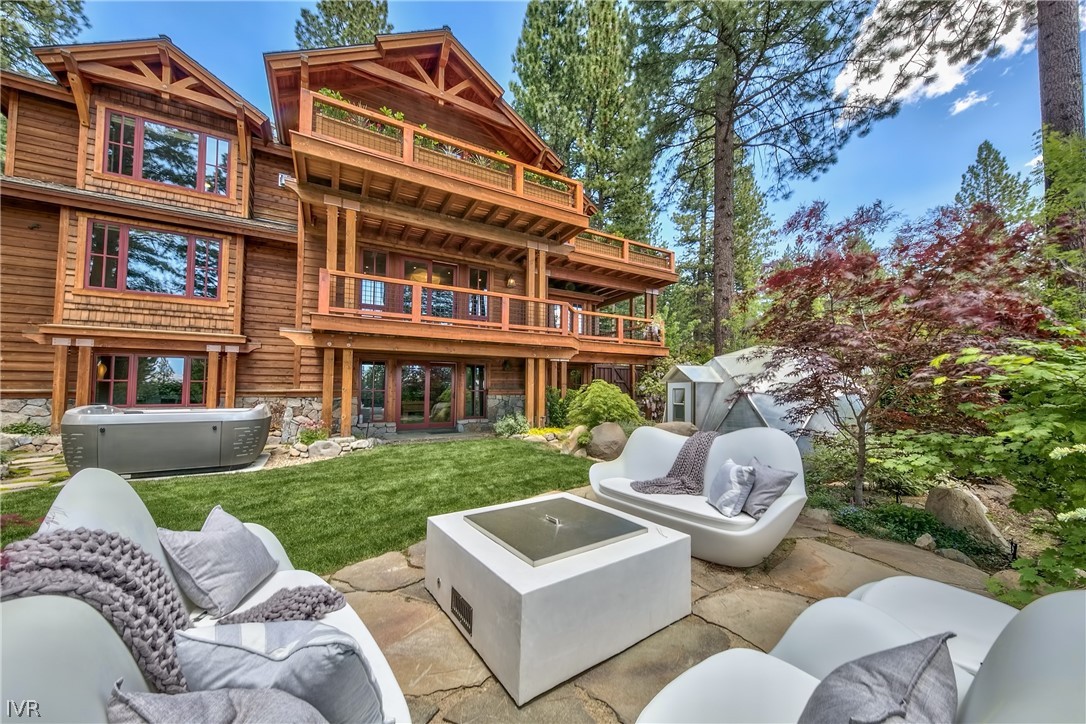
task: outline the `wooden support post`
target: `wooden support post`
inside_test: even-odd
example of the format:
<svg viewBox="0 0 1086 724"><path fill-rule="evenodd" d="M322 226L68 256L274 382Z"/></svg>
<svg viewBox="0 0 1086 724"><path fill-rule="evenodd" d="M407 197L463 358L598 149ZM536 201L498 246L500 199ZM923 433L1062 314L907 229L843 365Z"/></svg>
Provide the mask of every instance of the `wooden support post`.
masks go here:
<svg viewBox="0 0 1086 724"><path fill-rule="evenodd" d="M535 371L535 366L536 360L532 358L527 358L525 362L526 373L525 376L525 414L530 426L535 426L536 420Z"/></svg>
<svg viewBox="0 0 1086 724"><path fill-rule="evenodd" d="M321 422L326 433L330 434L334 392L335 348L325 348L323 352L322 409Z"/></svg>
<svg viewBox="0 0 1086 724"><path fill-rule="evenodd" d="M545 394L546 388L546 365L545 360L541 359L537 361L536 370L537 375L536 394L536 407L539 427L544 425L546 420L546 398Z"/></svg>
<svg viewBox="0 0 1086 724"><path fill-rule="evenodd" d="M76 407L90 404L92 397L93 373L93 340L77 340L78 353L77 360L77 384L75 396ZM83 344L88 342L91 344Z"/></svg>
<svg viewBox="0 0 1086 724"><path fill-rule="evenodd" d="M538 250L537 269L537 285L536 289L538 298L546 300L549 296L548 283L546 274L547 260L547 252L544 250Z"/></svg>
<svg viewBox="0 0 1086 724"><path fill-rule="evenodd" d="M349 208L346 212L345 247L344 256L344 270L351 273L356 272L356 254L357 240L358 212ZM354 309L356 305L355 298L355 293L358 283L356 279L344 278L344 308Z"/></svg>
<svg viewBox="0 0 1086 724"><path fill-rule="evenodd" d="M214 408L218 407L220 392L219 386L220 374L220 346L211 344L208 348L207 373L205 383L205 403L208 408Z"/></svg>
<svg viewBox="0 0 1086 724"><path fill-rule="evenodd" d="M590 363L586 367L584 378L585 378L585 384L589 384L593 381L594 377L594 365Z"/></svg>
<svg viewBox="0 0 1086 724"><path fill-rule="evenodd" d="M629 364L629 371L630 397L636 399L637 377L636 366L633 364Z"/></svg>
<svg viewBox="0 0 1086 724"><path fill-rule="evenodd" d="M54 340L55 347L54 352L53 377L52 389L51 432L59 435L62 417L67 405L68 358L69 348L66 339L63 345L56 344L58 340Z"/></svg>
<svg viewBox="0 0 1086 724"><path fill-rule="evenodd" d="M568 381L568 361L561 361L559 364L559 385L561 397L564 399L567 393Z"/></svg>
<svg viewBox="0 0 1086 724"><path fill-rule="evenodd" d="M338 228L339 208L334 206L325 206L327 215L326 226L326 267L330 270L336 270L338 261Z"/></svg>
<svg viewBox="0 0 1086 724"><path fill-rule="evenodd" d="M340 436L350 436L352 432L354 392L353 387L355 376L353 353L353 349L344 349L342 352L341 387Z"/></svg>
<svg viewBox="0 0 1086 724"><path fill-rule="evenodd" d="M533 248L528 248L526 258L526 295L530 300L536 297L535 288L535 274L536 252ZM530 326L534 326L536 317L535 303L531 301L527 302L527 309L528 313L526 323Z"/></svg>
<svg viewBox="0 0 1086 724"><path fill-rule="evenodd" d="M238 352L238 347L225 347L226 355L224 377L224 406L232 409L235 405L236 381L236 372Z"/></svg>
<svg viewBox="0 0 1086 724"><path fill-rule="evenodd" d="M547 386L550 387L559 387L559 362L553 359L550 363L550 367L549 378Z"/></svg>

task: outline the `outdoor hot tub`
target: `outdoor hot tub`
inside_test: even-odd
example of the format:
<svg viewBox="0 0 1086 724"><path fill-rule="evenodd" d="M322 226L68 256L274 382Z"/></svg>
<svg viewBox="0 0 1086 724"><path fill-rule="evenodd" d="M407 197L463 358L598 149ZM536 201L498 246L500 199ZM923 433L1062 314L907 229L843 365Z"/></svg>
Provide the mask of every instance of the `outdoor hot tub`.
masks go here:
<svg viewBox="0 0 1086 724"><path fill-rule="evenodd" d="M227 408L127 409L106 405L80 406L67 411L62 418L62 444L68 470L73 474L84 468L94 467L107 469L119 474L139 475L187 470L226 469L246 467L257 459L266 444L270 429L271 415L266 405L260 404L252 408Z"/></svg>

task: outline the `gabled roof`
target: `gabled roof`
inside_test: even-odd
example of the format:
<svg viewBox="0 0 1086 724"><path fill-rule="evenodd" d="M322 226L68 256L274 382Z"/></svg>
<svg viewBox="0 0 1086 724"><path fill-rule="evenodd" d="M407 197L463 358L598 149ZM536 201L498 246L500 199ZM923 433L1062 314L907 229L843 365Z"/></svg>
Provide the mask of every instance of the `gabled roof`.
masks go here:
<svg viewBox="0 0 1086 724"><path fill-rule="evenodd" d="M161 95L165 98L173 97L213 113L242 122L259 138L271 140L271 128L267 116L176 46L164 35L157 38L37 47L33 52L59 82L71 90L83 120L86 98L93 83L118 86Z"/></svg>
<svg viewBox="0 0 1086 724"><path fill-rule="evenodd" d="M269 52L264 55L276 126L282 134L297 126L295 103L291 102L299 84L308 85L308 73L338 66L353 73L382 82L397 84L476 116L482 121L514 133L537 154L537 165L556 171L561 169L563 162L503 98L504 90L451 33L448 28L376 36L373 44L316 49Z"/></svg>

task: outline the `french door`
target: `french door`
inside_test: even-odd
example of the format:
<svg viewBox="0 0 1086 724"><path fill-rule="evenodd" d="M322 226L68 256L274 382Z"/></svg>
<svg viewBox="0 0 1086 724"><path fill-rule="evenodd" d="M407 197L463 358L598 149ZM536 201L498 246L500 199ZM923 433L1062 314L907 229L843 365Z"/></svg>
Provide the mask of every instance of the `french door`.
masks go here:
<svg viewBox="0 0 1086 724"><path fill-rule="evenodd" d="M403 279L410 281L451 286L455 286L456 269L455 265L434 261L403 259ZM421 311L422 317L435 317L452 318L454 314L454 293L450 291L427 289L422 290ZM404 313L411 313L413 309L412 288L404 287Z"/></svg>
<svg viewBox="0 0 1086 724"><path fill-rule="evenodd" d="M399 404L399 427L409 429L449 428L455 424L454 414L455 406L453 382L455 378L453 364L405 363L400 367Z"/></svg>

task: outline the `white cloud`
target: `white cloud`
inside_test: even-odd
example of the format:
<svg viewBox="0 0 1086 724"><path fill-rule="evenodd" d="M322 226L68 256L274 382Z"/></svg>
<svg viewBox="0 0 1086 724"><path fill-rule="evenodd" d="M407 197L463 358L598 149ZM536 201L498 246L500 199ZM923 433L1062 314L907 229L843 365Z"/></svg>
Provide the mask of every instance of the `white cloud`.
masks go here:
<svg viewBox="0 0 1086 724"><path fill-rule="evenodd" d="M975 91L970 91L968 94L955 100L951 107L950 115L955 116L973 106L984 103L988 100L989 94L979 94Z"/></svg>
<svg viewBox="0 0 1086 724"><path fill-rule="evenodd" d="M1033 158L1026 163L1024 167L1030 168L1034 168L1041 164L1043 160L1043 155L1039 154Z"/></svg>

